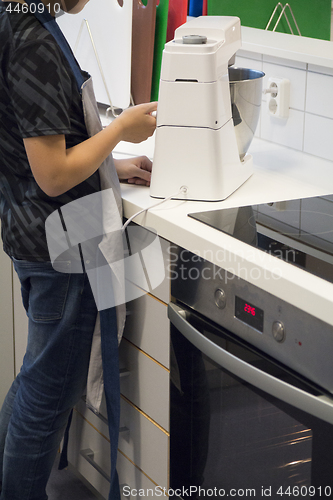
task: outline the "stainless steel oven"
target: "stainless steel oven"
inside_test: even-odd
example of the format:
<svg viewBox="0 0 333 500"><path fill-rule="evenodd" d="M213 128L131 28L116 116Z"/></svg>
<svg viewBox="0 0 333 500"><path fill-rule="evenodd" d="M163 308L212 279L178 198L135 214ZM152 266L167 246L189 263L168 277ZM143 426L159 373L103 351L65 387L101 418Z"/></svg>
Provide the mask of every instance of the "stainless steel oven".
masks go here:
<svg viewBox="0 0 333 500"><path fill-rule="evenodd" d="M203 498L242 497L282 499L287 498L333 498L333 327L313 317L278 298L188 252L177 247L178 258L173 270L172 291L173 300L168 306L171 329L170 493L183 498ZM248 230L248 238L258 240L258 228L254 226L256 231Z"/></svg>

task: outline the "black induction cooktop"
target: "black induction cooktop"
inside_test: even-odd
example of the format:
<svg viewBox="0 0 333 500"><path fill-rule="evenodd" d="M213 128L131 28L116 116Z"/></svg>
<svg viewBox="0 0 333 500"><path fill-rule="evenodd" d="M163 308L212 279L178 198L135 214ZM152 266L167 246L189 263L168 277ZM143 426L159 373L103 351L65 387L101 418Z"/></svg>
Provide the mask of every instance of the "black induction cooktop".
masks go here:
<svg viewBox="0 0 333 500"><path fill-rule="evenodd" d="M222 209L188 214L192 218L204 223L235 238L285 261L333 283L333 195L307 198L226 209Z"/></svg>

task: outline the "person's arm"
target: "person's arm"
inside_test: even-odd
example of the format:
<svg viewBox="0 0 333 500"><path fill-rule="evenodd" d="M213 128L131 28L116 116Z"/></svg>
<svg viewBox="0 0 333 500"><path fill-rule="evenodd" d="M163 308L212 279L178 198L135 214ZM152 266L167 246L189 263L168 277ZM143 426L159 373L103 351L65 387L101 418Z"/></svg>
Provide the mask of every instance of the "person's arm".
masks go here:
<svg viewBox="0 0 333 500"><path fill-rule="evenodd" d="M31 169L36 181L40 187L47 195L52 197L59 196L88 178L95 172L120 141L124 141L137 143L143 141L153 134L156 126L156 118L150 114L157 109L157 103L147 103L127 109L109 125L97 134L85 141L71 148L66 149L65 136L61 135L42 136L23 139Z"/></svg>

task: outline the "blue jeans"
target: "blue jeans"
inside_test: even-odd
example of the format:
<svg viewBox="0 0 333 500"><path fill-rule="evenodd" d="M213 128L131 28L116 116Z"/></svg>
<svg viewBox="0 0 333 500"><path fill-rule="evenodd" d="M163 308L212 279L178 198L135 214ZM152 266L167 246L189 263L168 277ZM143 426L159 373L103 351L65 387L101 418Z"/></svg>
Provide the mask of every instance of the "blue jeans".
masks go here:
<svg viewBox="0 0 333 500"><path fill-rule="evenodd" d="M64 270L69 269L65 274L54 271L50 263L38 263L14 260L14 265L20 279L23 302L29 318L28 345L21 370L8 393L0 413L0 473L2 480L1 500L47 500L45 489L71 410L82 395L85 388L88 370L92 338L97 314L97 310L88 279L86 274L70 274L70 263L64 263Z"/></svg>

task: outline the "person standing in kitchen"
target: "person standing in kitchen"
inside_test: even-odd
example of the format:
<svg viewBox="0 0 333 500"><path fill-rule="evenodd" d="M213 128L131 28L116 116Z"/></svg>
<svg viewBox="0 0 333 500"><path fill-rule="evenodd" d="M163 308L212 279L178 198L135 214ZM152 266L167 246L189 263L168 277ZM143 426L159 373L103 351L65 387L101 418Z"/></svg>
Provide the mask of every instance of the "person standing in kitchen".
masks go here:
<svg viewBox="0 0 333 500"><path fill-rule="evenodd" d="M89 75L80 69L54 19L54 10L57 3L65 12L78 13L89 0L26 0L1 0L0 5L0 204L1 227L4 250L12 259L21 283L22 298L29 320L28 344L22 367L6 397L0 413L0 500L47 500L46 486L71 410L81 396L86 386L92 339L98 312L86 273L57 272L52 268L45 233L45 221L49 215L72 201L110 187L120 205L119 179L138 184L148 185L150 181L151 163L146 157L114 161L110 153L120 141L141 142L153 134L157 122L151 113L157 109L157 103L147 103L127 109L103 130L98 119ZM111 434L117 437L117 408L113 414L112 401L116 407L119 390L117 378L117 320L113 309L101 311L101 328L104 333L104 346L111 346L115 363L105 363L112 370L104 374L109 416ZM118 480L111 445L112 478L109 499L120 499ZM110 361L106 348L102 360Z"/></svg>

